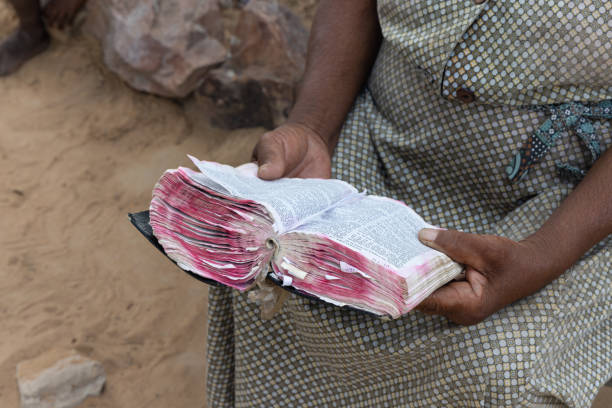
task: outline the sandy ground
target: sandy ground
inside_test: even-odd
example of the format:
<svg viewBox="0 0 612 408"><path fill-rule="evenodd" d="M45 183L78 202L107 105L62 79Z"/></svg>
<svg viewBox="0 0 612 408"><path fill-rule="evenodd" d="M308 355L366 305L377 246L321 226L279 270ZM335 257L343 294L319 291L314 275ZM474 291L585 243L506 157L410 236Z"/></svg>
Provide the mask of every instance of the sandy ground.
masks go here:
<svg viewBox="0 0 612 408"><path fill-rule="evenodd" d="M87 400L83 407L202 407L204 403L207 288L177 269L152 247L129 224L126 213L147 208L154 183L165 169L186 163L187 152L201 158L236 164L247 161L260 129L230 132L208 128L197 112L166 100L131 91L102 67L96 45L79 35L62 43L55 41L49 51L24 66L17 74L0 81L0 408L18 407L18 396L15 378L15 364L52 348L73 348L102 362L109 378L104 396ZM10 18L0 2L0 30L6 32Z"/></svg>
<svg viewBox="0 0 612 408"><path fill-rule="evenodd" d="M101 66L99 51L94 43L78 34L64 42L55 41L49 51L33 60L15 75L0 81L0 407L18 407L18 396L15 378L15 364L52 348L73 348L104 363L108 378L106 392L100 397L87 399L83 407L203 407L205 390L205 354L207 289L168 262L130 227L126 213L147 208L152 187L164 169L187 163L186 153L206 159L235 164L247 161L260 129L227 132L209 128L203 114L190 105L185 106L130 90ZM0 2L0 35L10 30L13 19ZM612 388L602 391L595 407L612 407Z"/></svg>

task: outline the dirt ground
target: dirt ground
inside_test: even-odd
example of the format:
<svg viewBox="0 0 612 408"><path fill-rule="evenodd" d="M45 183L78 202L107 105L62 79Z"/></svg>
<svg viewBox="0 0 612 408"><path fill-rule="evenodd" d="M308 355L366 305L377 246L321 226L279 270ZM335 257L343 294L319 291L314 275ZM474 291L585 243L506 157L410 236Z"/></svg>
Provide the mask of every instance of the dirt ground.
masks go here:
<svg viewBox="0 0 612 408"><path fill-rule="evenodd" d="M104 395L86 400L82 407L203 407L205 394L205 349L208 289L170 264L130 226L126 213L147 208L154 183L165 169L187 164L186 154L236 165L247 160L261 128L227 132L208 127L204 113L193 108L130 90L102 66L99 51L93 42L78 34L69 39L54 42L49 51L27 64L16 75L0 80L0 407L19 407L15 373L16 364L52 348L73 348L104 363L108 379ZM15 21L0 1L0 35L7 33ZM612 407L612 388L602 391L595 407Z"/></svg>
<svg viewBox="0 0 612 408"><path fill-rule="evenodd" d="M49 50L23 67L17 74L0 81L0 407L19 407L15 371L16 364L52 348L73 348L102 362L107 372L107 387L102 397L88 399L83 407L203 407L205 390L205 349L208 289L176 268L152 247L129 224L126 213L147 209L154 183L165 169L187 164L186 153L206 159L235 164L247 161L260 129L229 132L208 128L200 113L167 100L134 92L105 70L95 44L79 35L63 42L55 41ZM7 32L11 19L0 1L0 30Z"/></svg>

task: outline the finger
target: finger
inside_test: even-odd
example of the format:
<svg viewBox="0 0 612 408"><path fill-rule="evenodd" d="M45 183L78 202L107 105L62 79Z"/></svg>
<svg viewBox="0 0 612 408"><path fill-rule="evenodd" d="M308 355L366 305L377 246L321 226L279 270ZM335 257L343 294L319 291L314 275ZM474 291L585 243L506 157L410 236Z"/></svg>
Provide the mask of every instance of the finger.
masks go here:
<svg viewBox="0 0 612 408"><path fill-rule="evenodd" d="M264 134L256 146L254 151L253 156L258 162L259 165L258 176L263 179L270 180L278 179L284 175L286 170L285 149L282 140L272 132Z"/></svg>
<svg viewBox="0 0 612 408"><path fill-rule="evenodd" d="M442 308L444 307L439 300L436 292L434 292L414 308L428 314L439 314L444 315Z"/></svg>
<svg viewBox="0 0 612 408"><path fill-rule="evenodd" d="M416 309L424 312L428 314L435 314L450 317L450 314L457 309L458 300L457 295L457 290L452 286L453 282L438 289L431 294L418 305L417 305Z"/></svg>
<svg viewBox="0 0 612 408"><path fill-rule="evenodd" d="M441 315L456 323L464 325L470 325L478 322L488 315L489 306L483 301L483 297L478 295L475 291L471 282L465 281L453 282L438 289L415 308L427 314Z"/></svg>
<svg viewBox="0 0 612 408"><path fill-rule="evenodd" d="M432 248L440 251L446 254L456 262L469 265L481 271L487 267L484 261L486 253L492 250L492 244L482 235L466 233L458 231L452 230L432 229L428 228L420 230L418 236L422 243Z"/></svg>

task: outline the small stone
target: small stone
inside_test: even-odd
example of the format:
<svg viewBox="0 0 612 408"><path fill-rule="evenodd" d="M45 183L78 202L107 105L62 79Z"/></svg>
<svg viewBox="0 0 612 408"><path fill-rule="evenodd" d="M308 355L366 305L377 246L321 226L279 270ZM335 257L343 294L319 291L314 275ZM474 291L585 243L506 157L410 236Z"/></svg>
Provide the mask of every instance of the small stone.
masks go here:
<svg viewBox="0 0 612 408"><path fill-rule="evenodd" d="M21 362L17 366L17 379L21 400L21 408L72 408L77 406L89 396L96 396L101 393L106 379L103 367L100 363L80 355L75 351L52 350L33 359Z"/></svg>

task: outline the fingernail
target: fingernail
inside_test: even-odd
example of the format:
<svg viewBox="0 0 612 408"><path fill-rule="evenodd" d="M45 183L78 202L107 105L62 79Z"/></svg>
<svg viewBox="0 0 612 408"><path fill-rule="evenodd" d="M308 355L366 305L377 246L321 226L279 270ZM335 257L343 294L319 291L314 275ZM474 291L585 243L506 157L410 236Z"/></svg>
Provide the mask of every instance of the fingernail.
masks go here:
<svg viewBox="0 0 612 408"><path fill-rule="evenodd" d="M424 243L428 244L434 242L439 232L439 230L435 229L431 229L427 228L429 229L423 229L419 231L418 236L419 240Z"/></svg>
<svg viewBox="0 0 612 408"><path fill-rule="evenodd" d="M261 166L260 165L258 172L258 177L266 180L270 180L278 178L280 176L275 175L275 170L272 164L265 164Z"/></svg>
<svg viewBox="0 0 612 408"><path fill-rule="evenodd" d="M270 167L269 164L264 164L260 166L259 169L258 173L261 175L262 175L267 172L268 172Z"/></svg>

